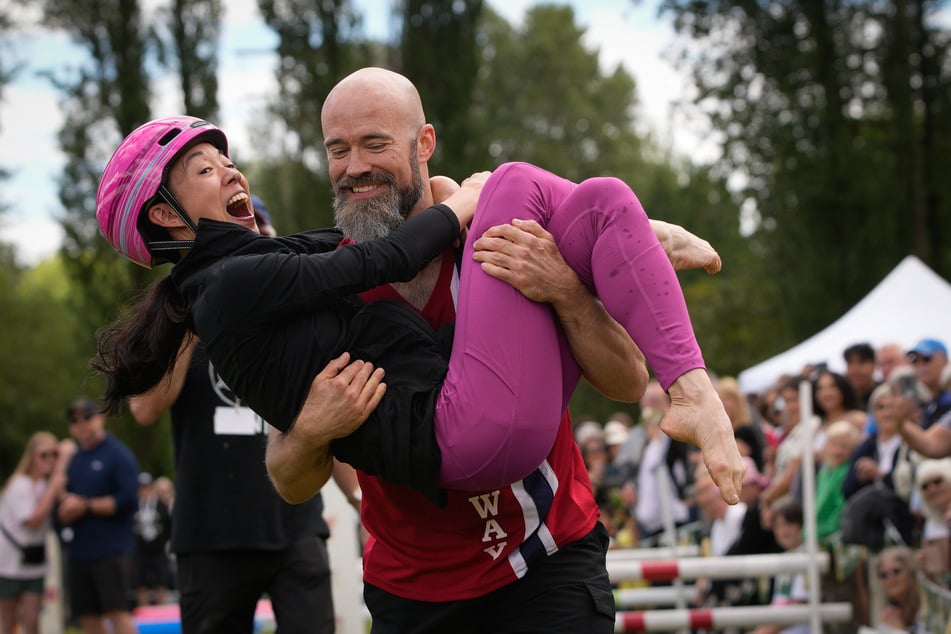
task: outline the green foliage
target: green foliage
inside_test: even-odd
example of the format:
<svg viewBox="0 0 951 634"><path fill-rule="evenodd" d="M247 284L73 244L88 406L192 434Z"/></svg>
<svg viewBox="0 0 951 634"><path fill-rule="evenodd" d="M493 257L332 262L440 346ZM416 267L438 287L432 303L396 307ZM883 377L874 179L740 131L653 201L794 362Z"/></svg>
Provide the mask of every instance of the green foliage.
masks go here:
<svg viewBox="0 0 951 634"><path fill-rule="evenodd" d="M744 202L760 216L751 245L759 263L749 271L749 288L760 288L772 295L783 337L763 340L757 360L819 330L847 310L905 255L916 252L947 278L947 246L941 238L951 227L951 185L935 171L951 138L951 111L947 107L949 77L938 69L938 60L947 59L948 32L931 18L940 4L921 0L865 3L771 2L758 3L668 0L663 5L674 17L677 30L688 37L680 61L690 70L699 92L696 105L724 140L724 159L720 169L745 175Z"/></svg>
<svg viewBox="0 0 951 634"><path fill-rule="evenodd" d="M460 178L484 167L474 155L474 140L478 138L470 115L479 69L478 29L483 11L484 0L464 0L452 3L428 0L405 0L401 3L402 26L398 69L416 85L425 108L427 120L438 130L438 142L433 164L439 166L441 173L456 175ZM452 60L451 70L447 68L446 60Z"/></svg>
<svg viewBox="0 0 951 634"><path fill-rule="evenodd" d="M481 68L471 115L474 121L473 156L491 161L492 165L515 160L535 163L574 181L599 174L611 174L629 182L643 164L640 139L634 131L632 114L635 96L634 80L620 67L609 73L602 73L597 52L587 50L581 40L584 31L575 24L573 10L568 6L542 5L527 10L523 27L517 30L487 10L483 25Z"/></svg>
<svg viewBox="0 0 951 634"><path fill-rule="evenodd" d="M0 426L0 469L6 476L21 455L25 441L35 430L46 429L63 438L67 431L64 410L70 399L84 392L86 375L83 334L77 314L67 309L65 300L71 289L61 261L55 258L31 270L22 271L9 267L0 268L0 312L4 317L4 326L0 331L0 368L0 405L5 411L4 425Z"/></svg>
<svg viewBox="0 0 951 634"><path fill-rule="evenodd" d="M258 5L265 22L279 37L277 52L279 59L277 74L279 91L269 107L270 113L282 126L282 131L292 142L280 148L281 156L292 156L297 162L309 164L315 170L321 169L323 150L320 128L320 109L325 97L336 82L347 73L366 64L370 59L371 47L360 39L360 18L349 0L329 0L322 2L307 0L258 0Z"/></svg>
<svg viewBox="0 0 951 634"><path fill-rule="evenodd" d="M218 120L218 77L217 79L218 39L221 23L221 0L172 0L167 16L171 42L168 46L174 50L173 67L177 68L183 95L184 113L211 121Z"/></svg>
<svg viewBox="0 0 951 634"><path fill-rule="evenodd" d="M332 190L327 175L320 123L320 109L326 96L337 81L350 72L368 64L379 54L379 47L361 38L361 18L349 0L339 0L317 3L306 0L258 0L258 5L266 23L278 36L278 93L268 105L268 110L252 131L258 156L245 168L254 191L267 203L276 227L281 234L333 225L331 208Z"/></svg>

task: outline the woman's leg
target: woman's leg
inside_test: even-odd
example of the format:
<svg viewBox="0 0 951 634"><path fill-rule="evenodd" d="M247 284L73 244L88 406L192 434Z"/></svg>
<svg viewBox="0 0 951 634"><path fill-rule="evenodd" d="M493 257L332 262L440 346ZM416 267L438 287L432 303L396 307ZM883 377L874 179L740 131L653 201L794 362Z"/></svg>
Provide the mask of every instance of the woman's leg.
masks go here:
<svg viewBox="0 0 951 634"><path fill-rule="evenodd" d="M444 486L462 489L491 489L522 478L538 466L550 450L562 414L581 374L548 306L529 301L514 288L483 273L471 260L471 242L492 225L507 223L515 217L537 221L552 234L564 258L638 344L665 388L684 371L703 366L677 277L633 192L620 180L609 178L591 179L577 185L531 165L517 163L500 166L485 185L464 255L453 351L448 376L437 406L436 433L443 456L442 479Z"/></svg>
<svg viewBox="0 0 951 634"><path fill-rule="evenodd" d="M27 592L21 595L20 608L20 613L23 626L23 634L39 634L39 621L42 604L42 595L32 592Z"/></svg>
<svg viewBox="0 0 951 634"><path fill-rule="evenodd" d="M563 393L574 388L581 374L548 306L530 301L510 285L485 274L472 259L472 242L491 226L509 222L532 207L553 208L577 186L572 182L552 176L548 188L519 187L512 197L507 181L520 173L516 163L501 166L492 174L482 191L463 254L452 351L447 376L436 404L435 433L442 455L441 484L447 488L466 490L489 490L515 482L539 466L552 447L563 412Z"/></svg>
<svg viewBox="0 0 951 634"><path fill-rule="evenodd" d="M17 607L18 599L15 597L5 597L0 600L0 634L14 634L17 620Z"/></svg>

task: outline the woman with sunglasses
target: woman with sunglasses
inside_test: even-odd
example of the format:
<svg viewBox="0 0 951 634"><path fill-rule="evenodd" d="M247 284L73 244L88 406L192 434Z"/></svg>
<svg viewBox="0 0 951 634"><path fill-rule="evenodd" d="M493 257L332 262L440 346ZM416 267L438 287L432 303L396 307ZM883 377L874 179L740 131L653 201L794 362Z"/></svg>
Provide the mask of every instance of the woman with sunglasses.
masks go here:
<svg viewBox="0 0 951 634"><path fill-rule="evenodd" d="M877 624L880 628L884 626L903 632L923 633L927 631L919 621L920 603L920 596L913 551L906 546L895 546L884 549L877 557L877 576L885 598L886 605L878 615Z"/></svg>
<svg viewBox="0 0 951 634"><path fill-rule="evenodd" d="M59 460L59 445L55 436L47 431L38 431L31 436L17 466L5 484L0 502L0 633L7 634L15 633L18 620L24 634L39 634L39 617L44 591L44 582L48 566L43 548L51 525L51 513L56 495L65 482L64 462Z"/></svg>

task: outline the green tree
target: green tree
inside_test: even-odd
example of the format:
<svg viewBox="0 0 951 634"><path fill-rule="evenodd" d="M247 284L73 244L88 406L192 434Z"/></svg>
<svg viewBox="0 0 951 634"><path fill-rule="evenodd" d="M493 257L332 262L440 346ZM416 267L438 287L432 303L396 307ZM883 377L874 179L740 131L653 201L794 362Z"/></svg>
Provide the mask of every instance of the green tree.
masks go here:
<svg viewBox="0 0 951 634"><path fill-rule="evenodd" d="M131 288L142 288L149 278L145 270L120 260L100 236L95 219L95 202L99 175L107 157L123 136L150 117L149 101L151 96L146 71L146 37L138 0L112 0L105 2L86 0L42 0L43 20L48 27L68 33L82 52L73 65L49 77L60 92L64 123L59 134L60 145L66 157L66 165L59 181L59 197L63 210L61 221L65 235L61 252L66 270L83 291L73 297L75 308L90 333L88 340L92 344L94 331L115 316L120 298Z"/></svg>
<svg viewBox="0 0 951 634"><path fill-rule="evenodd" d="M172 0L166 19L171 39L167 46L174 52L170 65L177 70L183 95L184 113L215 122L218 117L218 44L221 22L221 0Z"/></svg>
<svg viewBox="0 0 951 634"><path fill-rule="evenodd" d="M286 233L332 224L331 204L332 194L326 174L325 156L320 128L320 107L332 86L348 72L365 65L372 59L373 47L361 38L361 18L349 0L331 0L324 2L309 0L258 0L258 5L266 23L278 36L277 94L270 103L261 123L252 134L261 155L248 170L254 190L267 202L279 231Z"/></svg>
<svg viewBox="0 0 951 634"><path fill-rule="evenodd" d="M6 258L0 267L0 308L4 317L4 328L0 330L0 358L7 360L0 364L0 406L6 411L4 424L0 430L0 465L6 465L1 476L5 477L19 457L26 441L35 430L46 429L63 438L67 431L64 413L68 401L84 391L86 348L79 317L69 306L67 301L71 286L60 259L52 259L32 269L18 269Z"/></svg>
<svg viewBox="0 0 951 634"><path fill-rule="evenodd" d="M402 0L402 21L399 45L400 56L396 68L414 82L419 92L426 111L427 120L437 128L439 141L433 162L445 173L455 175L459 178L484 168L473 157L478 138L469 115L479 74L480 48L477 43L478 29L483 12L484 0L463 0L455 3L429 0ZM447 67L446 60L452 60L451 69Z"/></svg>
<svg viewBox="0 0 951 634"><path fill-rule="evenodd" d="M472 111L474 133L473 155L494 164L515 160L532 162L574 181L599 174L612 174L629 182L643 164L641 140L634 130L633 107L637 104L634 79L620 66L609 72L602 72L597 51L587 50L582 41L584 30L575 24L573 8L566 6L544 5L531 8L526 13L523 26L517 29L489 11L485 11L483 58Z"/></svg>
<svg viewBox="0 0 951 634"><path fill-rule="evenodd" d="M770 320L784 336L761 340L760 353L764 356L820 329L848 309L908 252L916 252L945 274L942 236L951 220L947 179L937 179L934 150L948 144L947 76L936 70L937 60L946 59L947 33L928 14L942 3L918 2L829 3L804 0L788 3L666 0L662 7L673 16L676 30L686 36L680 58L698 87L697 111L707 116L725 148L721 170L744 175L743 202L760 217L751 245L761 264L749 272L753 285L776 297Z"/></svg>

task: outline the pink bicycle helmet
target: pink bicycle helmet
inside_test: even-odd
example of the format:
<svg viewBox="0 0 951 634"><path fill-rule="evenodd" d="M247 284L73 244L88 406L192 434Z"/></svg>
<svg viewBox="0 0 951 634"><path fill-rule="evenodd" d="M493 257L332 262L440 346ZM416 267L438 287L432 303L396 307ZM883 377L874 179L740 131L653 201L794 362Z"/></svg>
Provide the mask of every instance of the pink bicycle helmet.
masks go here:
<svg viewBox="0 0 951 634"><path fill-rule="evenodd" d="M180 152L200 138L213 144L227 156L227 138L220 129L203 120L187 116L174 116L151 121L138 127L123 140L110 159L100 180L97 196L97 219L101 232L112 247L132 261L147 268L174 259L174 253L192 243L184 241L159 240L143 235L139 225L140 216L157 197L166 202L180 215L189 227L196 228L164 184L166 170Z"/></svg>

